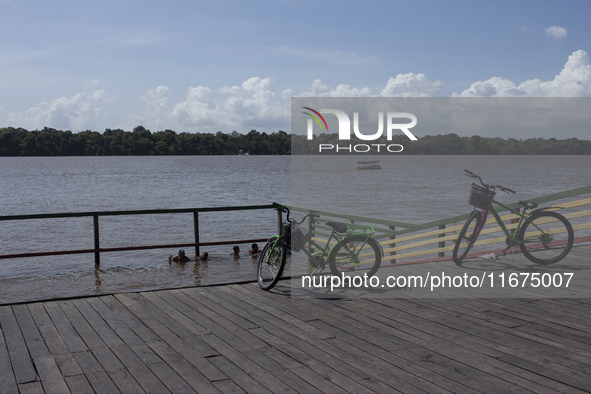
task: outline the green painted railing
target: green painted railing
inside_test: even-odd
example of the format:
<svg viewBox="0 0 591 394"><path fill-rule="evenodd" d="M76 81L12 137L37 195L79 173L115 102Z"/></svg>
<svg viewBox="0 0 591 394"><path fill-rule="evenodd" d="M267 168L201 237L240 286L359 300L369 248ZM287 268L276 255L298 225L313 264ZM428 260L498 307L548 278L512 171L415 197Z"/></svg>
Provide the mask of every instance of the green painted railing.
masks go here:
<svg viewBox="0 0 591 394"><path fill-rule="evenodd" d="M318 222L339 219L354 223L372 226L376 232L374 236L381 244L385 254L382 264L395 263L401 259L410 260L415 260L419 257L430 256L428 260L439 259L449 259L451 254L446 252L453 250L454 242L470 212L465 214L420 224L413 224L356 215L345 214L300 207L289 207L294 211L304 213L312 213ZM591 210L583 208L591 204L591 198L559 204L555 203L559 200L591 193L591 185L530 199L540 204L553 202L552 206L565 211L561 213L570 220L575 230L575 240L577 240L577 231L591 230ZM331 229L325 225L308 223L308 230L312 232L312 237L321 242L326 241ZM516 217L513 213L501 218L509 222ZM520 208L519 203L506 204L511 208L516 210ZM498 212L503 212L507 210L499 206L495 206ZM591 237L587 236L578 240L586 240Z"/></svg>

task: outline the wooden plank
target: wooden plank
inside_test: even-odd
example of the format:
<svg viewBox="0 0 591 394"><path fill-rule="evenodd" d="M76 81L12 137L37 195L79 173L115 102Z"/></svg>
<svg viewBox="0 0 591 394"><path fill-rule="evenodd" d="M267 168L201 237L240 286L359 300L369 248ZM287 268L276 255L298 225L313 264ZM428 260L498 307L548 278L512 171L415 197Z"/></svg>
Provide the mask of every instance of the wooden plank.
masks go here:
<svg viewBox="0 0 591 394"><path fill-rule="evenodd" d="M84 375L77 375L75 376L67 376L64 378L69 388L71 393L80 394L93 394L95 393L92 389L90 384Z"/></svg>
<svg viewBox="0 0 591 394"><path fill-rule="evenodd" d="M211 394L219 393L219 390L208 380L187 361L182 358L179 354L162 341L150 342L148 345L175 371L198 393Z"/></svg>
<svg viewBox="0 0 591 394"><path fill-rule="evenodd" d="M82 375L83 373L76 361L71 353L67 353L69 354L65 354L57 355L53 356L61 372L63 377Z"/></svg>
<svg viewBox="0 0 591 394"><path fill-rule="evenodd" d="M150 369L146 364L145 365L130 348L126 346L116 347L110 349L118 357L121 362L146 393L164 393L169 391L158 378Z"/></svg>
<svg viewBox="0 0 591 394"><path fill-rule="evenodd" d="M292 345L290 350L296 347L302 350L306 354L301 354L298 358L311 368L319 371L323 374L329 375L336 374L334 379L335 383L341 386L343 390L359 392L371 392L367 386L373 387L381 385L365 374L351 366L341 361L332 354L328 355L327 350L338 353L338 349L333 349L321 341L317 341L314 346L310 345L304 338L310 340L318 338L301 329L292 326L284 321L278 321L272 316L265 313L269 305L263 305L264 309L259 311L253 310L252 305L248 312L253 313L266 320L265 326L269 327L268 331L261 335L257 335L260 329L250 330L263 340L269 340L267 336L272 332L282 337L273 343L282 347L280 340ZM235 301L241 305L246 310L247 306L243 305L244 301L236 299ZM292 331L300 336L293 335L287 331Z"/></svg>
<svg viewBox="0 0 591 394"><path fill-rule="evenodd" d="M236 383L229 379L225 379L223 380L217 381L213 382L213 383L217 389L221 392L225 394L236 394L247 393L239 387Z"/></svg>
<svg viewBox="0 0 591 394"><path fill-rule="evenodd" d="M94 357L90 351L80 352L74 353L74 356L77 362L94 391L98 393L120 393L120 392L99 363Z"/></svg>
<svg viewBox="0 0 591 394"><path fill-rule="evenodd" d="M277 378L284 382L299 393L314 394L322 394L324 393L300 377L296 375L290 370L283 370L281 371L273 373Z"/></svg>
<svg viewBox="0 0 591 394"><path fill-rule="evenodd" d="M87 301L87 299L76 299L71 301L71 302L85 318L88 323L92 328L100 337L108 347L123 346L123 341L117 334L93 308Z"/></svg>
<svg viewBox="0 0 591 394"><path fill-rule="evenodd" d="M172 305L173 305L194 320L198 316L204 320L204 324L216 323L207 328L209 332L213 332L220 326L224 326L230 331L238 335L247 332L247 330L258 327L256 324L233 313L229 310L214 303L210 303L208 299L197 299L189 297L180 290L173 290L175 291L159 292L158 295ZM255 341L256 339L251 337Z"/></svg>
<svg viewBox="0 0 591 394"><path fill-rule="evenodd" d="M244 346L236 345L237 341L229 340L229 344L219 339L216 334L207 337L209 343L227 360L264 386L270 391L274 393L280 392L285 393L294 393L296 392L286 385L269 372L269 369L276 372L281 370L266 355L251 348L249 349ZM213 358L212 362L218 362L217 358ZM241 349L240 351L231 346L234 346ZM229 376L227 372L222 370Z"/></svg>
<svg viewBox="0 0 591 394"><path fill-rule="evenodd" d="M479 335L482 336L481 343L489 346L493 346L505 352L500 358L507 354L520 354L530 348L524 348L522 343L517 343L511 346L507 346L506 343L511 344L510 337L499 337L497 344L489 342L491 338L498 336L490 331L486 331L484 328L479 331L468 330L469 336L466 337L467 340L477 340ZM535 381L535 382L558 391L564 390L564 385L554 380L533 374L526 370L521 370L512 366L508 368L502 363L498 363L491 359L484 359L490 364L499 369L505 370L506 372ZM465 322L462 328L468 328L475 327L472 322ZM532 386L532 383L520 381L522 386ZM514 383L518 382L520 380L507 378ZM533 386L534 391L539 390L534 387ZM480 319L480 323L485 324ZM503 374L498 375L503 376Z"/></svg>
<svg viewBox="0 0 591 394"><path fill-rule="evenodd" d="M208 359L218 354L206 344L203 340L191 333L194 338L191 338L191 344L184 341L163 324L142 308L139 303L126 295L118 295L118 299L122 301L126 307L133 311L135 315L141 318L144 324L148 325L152 331L161 336L166 343L174 349L192 364L202 374L211 381L227 379L227 376L217 369ZM195 348L197 345L193 342L197 340L201 343L201 347L205 347L204 352Z"/></svg>
<svg viewBox="0 0 591 394"><path fill-rule="evenodd" d="M249 375L273 392L295 392L284 384L262 367L266 366L272 370L277 370L276 365L263 354L255 351L252 346L238 338L221 326L219 326L214 330L212 330L212 335L207 335L207 342L217 351ZM162 310L170 310L170 304L163 305L163 300L153 293L147 293L143 295ZM187 321L184 325L191 325Z"/></svg>
<svg viewBox="0 0 591 394"><path fill-rule="evenodd" d="M162 363L151 364L149 367L152 371L164 384L172 393L191 393L195 391L166 363L162 362Z"/></svg>
<svg viewBox="0 0 591 394"><path fill-rule="evenodd" d="M243 306L250 311L257 311L259 314L262 310L260 307L264 306L265 317L270 315L287 323L286 327L292 327L302 330L319 339L326 339L331 337L331 335L321 330L289 313L289 310L284 310L268 303L264 298L254 297L250 297L247 293L241 292L232 286L231 285L212 289L210 290L214 296L221 296L223 293L231 295L237 301L241 301Z"/></svg>
<svg viewBox="0 0 591 394"><path fill-rule="evenodd" d="M373 378L390 386L390 390L398 389L407 392L438 392L436 386L432 385L428 386L427 391L422 391L418 387L410 385L400 378L404 376L409 379L410 374L402 372L392 364L376 358L371 358L375 363L368 363L368 358L363 359L362 356L367 354L366 350L361 350L355 351L351 345L343 346L347 343L337 340L344 332L337 328L340 324L333 326L323 323L327 313L326 309L316 308L308 308L310 303L305 302L311 323L336 337L325 341L331 344L336 343L334 347L340 349L344 352L339 355L340 359L359 369ZM296 304L298 300L294 299L285 299L282 297L277 297L286 304L286 308L293 314L298 308ZM363 337L372 334L358 329L358 333ZM364 349L371 344L363 341L361 347ZM318 311L317 317L309 314L313 311ZM416 376L412 375L409 380L417 380ZM388 352L388 358L393 357ZM380 368L375 365L380 363Z"/></svg>
<svg viewBox="0 0 591 394"><path fill-rule="evenodd" d="M533 372L542 376L544 376L562 383L567 387L576 388L585 392L591 392L591 377L587 374L582 374L564 367L559 367L554 364L534 362L515 356L510 356L508 355L501 358L500 360L508 363Z"/></svg>
<svg viewBox="0 0 591 394"><path fill-rule="evenodd" d="M26 344L19 327L16 319L10 306L0 306L0 323L9 357L12 365L12 369L17 384L24 384L29 382L33 382L37 380L37 375L27 348Z"/></svg>
<svg viewBox="0 0 591 394"><path fill-rule="evenodd" d="M566 366L570 366L573 364L571 360L576 360L576 365L580 368L586 368L589 362L591 362L591 353L581 351L578 353L569 352L559 348L552 353L545 350L530 347L526 350L532 354L542 358L545 358ZM450 303L449 301L444 304L438 300L429 300L430 302L435 304L439 309L453 308L457 311L463 309L456 303ZM480 344L477 349L490 355L497 358L505 354L496 349L492 352L486 350L489 348L482 347ZM474 312L468 309L464 309L469 315L486 320L486 311L483 313ZM492 300L482 300L489 302ZM463 301L462 306L466 305ZM465 343L473 343L469 342L465 341Z"/></svg>
<svg viewBox="0 0 591 394"><path fill-rule="evenodd" d="M50 354L48 349L33 319L30 314L29 310L25 304L15 305L12 308L26 344L30 355L32 359L39 357L47 356Z"/></svg>
<svg viewBox="0 0 591 394"><path fill-rule="evenodd" d="M151 340L161 341L158 337L133 316L117 301L111 296L105 297L87 299L88 304L102 317L109 326L121 339L126 345L130 347L139 358L146 364L161 362L161 360L145 343ZM127 317L125 318L115 312L103 302L105 299L114 300L113 304L121 308L120 313ZM149 333L142 338L139 335L144 335L146 329ZM135 327L139 334L136 334L132 328Z"/></svg>
<svg viewBox="0 0 591 394"><path fill-rule="evenodd" d="M4 338L2 327L1 323L0 325L0 367L1 375L2 379L0 379L0 392L8 394L14 394L18 393L18 390L11 362ZM0 323L2 322L0 317Z"/></svg>
<svg viewBox="0 0 591 394"><path fill-rule="evenodd" d="M43 338L46 345L51 354L54 355L69 353L70 351L63 339L44 308L42 303L34 303L32 304L28 304L28 308L31 315L35 322L40 333Z"/></svg>
<svg viewBox="0 0 591 394"><path fill-rule="evenodd" d="M193 288L188 289L180 289L178 293L173 294L207 319L211 319L214 315L210 311L214 311L220 315L231 321L235 321L234 315L241 319L246 320L248 325L248 330L259 327L261 321L257 316L246 314L244 311L232 304L227 302L221 297L215 300L213 300L206 296L211 294L209 293L200 293L199 289Z"/></svg>
<svg viewBox="0 0 591 394"><path fill-rule="evenodd" d="M60 335L68 347L69 351L73 353L86 351L88 348L59 306L56 302L48 302L43 304L44 308L47 312Z"/></svg>
<svg viewBox="0 0 591 394"><path fill-rule="evenodd" d="M432 350L437 350L437 353L442 354L447 357L451 357L458 362L464 363L471 358L466 356L471 353L461 352L457 351L458 345L450 347L453 350L447 350L436 343L445 343L445 339L440 339L434 338L426 343L424 338L413 339L412 337L408 336L405 338L416 345L408 347L409 351L417 354L419 358L408 353L404 353L406 358L416 361L428 356L429 360L437 359L437 355L433 354ZM503 376L514 384L518 377L500 370L499 365L492 365L490 366L482 361L482 356L480 356L472 360L470 365L476 365L488 374L483 375L477 370L470 369L466 370L466 367L460 367L454 363L450 364L444 360L443 365L447 364L447 368L451 368L453 372L446 375L451 376L456 372L463 369L467 373L487 380L492 375L496 376L497 374ZM497 381L497 384L492 387L504 388L505 392L510 392L512 387L505 384L501 381ZM525 388L535 388L537 386L521 379L521 391ZM471 385L474 389L474 386L479 379L473 379ZM433 328L432 332L437 332L441 330L434 329ZM410 327L417 327L416 323ZM346 341L352 341L349 337ZM495 359L490 359L494 363ZM460 381L465 382L460 377ZM396 330L391 333L395 334ZM421 323L420 327L424 327ZM444 327L441 329L445 331Z"/></svg>
<svg viewBox="0 0 591 394"><path fill-rule="evenodd" d="M249 322L218 304L215 304L215 310L206 307L205 304L212 306L209 299L202 299L200 303L195 299L188 296L180 291L167 291L169 292L159 293L159 296L176 307L193 320L198 319L203 325L207 327L208 331L214 333L219 333L221 327L247 343L252 347L256 349L268 346L262 341L248 332L248 330L259 326Z"/></svg>
<svg viewBox="0 0 591 394"><path fill-rule="evenodd" d="M210 357L210 360L216 367L226 375L242 389L249 393L273 394L273 392L269 390L256 380L226 358L223 356Z"/></svg>
<svg viewBox="0 0 591 394"><path fill-rule="evenodd" d="M19 385L18 388L20 394L44 394L42 386L40 382L38 381L33 381L35 382L31 382Z"/></svg>
<svg viewBox="0 0 591 394"><path fill-rule="evenodd" d="M101 349L97 349L92 351L95 357L122 393L145 393L132 375L109 348L105 348Z"/></svg>
<svg viewBox="0 0 591 394"><path fill-rule="evenodd" d="M82 340L87 348L94 351L109 348L105 343L73 304L71 301L59 301L57 304L76 331L76 335Z"/></svg>
<svg viewBox="0 0 591 394"><path fill-rule="evenodd" d="M204 357L219 355L216 351L198 336L166 314L153 304L142 294L127 294L115 296L117 299L135 314L157 334L163 338L169 338L175 341L179 339L197 351Z"/></svg>
<svg viewBox="0 0 591 394"><path fill-rule="evenodd" d="M38 357L34 359L36 369L40 379L45 394L61 394L69 392L68 387L59 369L57 364L52 356L48 355L42 357Z"/></svg>
<svg viewBox="0 0 591 394"><path fill-rule="evenodd" d="M183 308L183 312L177 309L177 306L182 307L181 303L175 303L174 297L166 297L166 291L162 292L150 292L142 293L142 295L164 313L198 336L208 334L211 332L202 326L201 325L198 320L193 319L185 313L191 313L190 308ZM169 303L168 301L172 302L174 306Z"/></svg>

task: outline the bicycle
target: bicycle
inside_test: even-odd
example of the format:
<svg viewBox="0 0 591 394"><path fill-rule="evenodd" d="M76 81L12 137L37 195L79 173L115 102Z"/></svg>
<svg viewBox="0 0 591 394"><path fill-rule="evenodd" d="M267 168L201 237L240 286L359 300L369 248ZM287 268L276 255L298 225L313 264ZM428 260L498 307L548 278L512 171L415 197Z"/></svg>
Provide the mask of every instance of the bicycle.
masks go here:
<svg viewBox="0 0 591 394"><path fill-rule="evenodd" d="M283 226L282 234L273 236L269 238L259 257L257 271L257 280L261 289L266 290L273 288L281 277L285 267L288 251L298 252L303 251L308 257L310 265L314 268L312 275L323 271L327 263L333 275L349 274L354 275L362 271L369 277L373 276L380 267L383 254L381 246L372 236L375 232L371 226L361 226L329 221L325 223L332 230L325 244L321 245L312 240L310 234L297 227L310 217L314 222L318 223L313 217L313 213L306 215L300 222L290 220L290 210L286 207L280 207L282 211L287 213L287 219ZM320 251L312 253L303 246L310 241L310 249L314 248ZM331 240L337 241L331 248Z"/></svg>
<svg viewBox="0 0 591 394"><path fill-rule="evenodd" d="M502 251L503 257L512 246L514 254L518 245L526 259L538 264L546 265L558 262L570 252L574 241L574 231L569 221L563 216L553 211L547 211L553 207L536 209L539 205L533 201L518 201L519 205L523 206L523 212L511 208L493 199L496 194L495 190L499 189L507 193L515 193L515 191L500 185L486 185L479 176L470 171L465 170L468 176L479 179L482 187L472 182L469 200L469 204L475 207L465 223L456 240L453 252L453 260L458 266L474 245L484 226L489 212L491 212L505 234L507 247ZM492 203L496 204L510 211L519 217L516 227L509 232ZM534 210L526 214L527 209ZM475 210L479 207L482 211Z"/></svg>

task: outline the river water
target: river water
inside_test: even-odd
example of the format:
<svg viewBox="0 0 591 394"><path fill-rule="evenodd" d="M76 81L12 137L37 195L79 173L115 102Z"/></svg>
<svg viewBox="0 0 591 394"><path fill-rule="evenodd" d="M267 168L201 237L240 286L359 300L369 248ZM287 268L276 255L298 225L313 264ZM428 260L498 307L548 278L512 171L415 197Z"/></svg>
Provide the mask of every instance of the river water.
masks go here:
<svg viewBox="0 0 591 394"><path fill-rule="evenodd" d="M472 208L466 203L471 180L463 175L464 167L478 173L486 182L502 184L517 191L517 196L498 196L499 201L510 202L545 195L591 184L591 159L587 156L392 156L377 157L382 163L382 170L355 171L356 156L193 156L171 157L32 157L0 158L0 215L6 215L263 205L275 202L418 224L466 213ZM165 249L135 252L101 254L101 267L96 271L92 254L0 260L0 304L42 299L254 280L256 261L245 255L250 245L242 245L241 259L230 257L231 245L207 249L211 254L209 261L169 265L167 256L178 251ZM20 221L18 226L9 227L0 221L1 254L61 249L45 240L58 237L62 249L92 248L92 222L54 219ZM109 244L100 247L137 245L140 240L153 244L193 242L186 236L192 232L192 217L162 215L143 222L138 218L115 218L101 222L101 235ZM203 215L202 242L219 240L225 236L231 239L265 238L273 233L276 223L273 210Z"/></svg>

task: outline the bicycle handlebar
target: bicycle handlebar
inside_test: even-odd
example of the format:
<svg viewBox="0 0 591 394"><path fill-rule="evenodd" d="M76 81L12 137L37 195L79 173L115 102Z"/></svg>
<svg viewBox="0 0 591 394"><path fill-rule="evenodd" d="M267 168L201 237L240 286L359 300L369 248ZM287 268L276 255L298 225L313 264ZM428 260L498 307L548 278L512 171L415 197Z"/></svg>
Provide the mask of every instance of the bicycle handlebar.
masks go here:
<svg viewBox="0 0 591 394"><path fill-rule="evenodd" d="M473 178L478 178L480 182L485 188L489 189L493 189L499 188L503 191L509 193L515 193L513 194L517 193L511 189L508 188L501 185L492 185L486 184L482 181L481 177L470 171L466 169L464 170L467 174L467 175Z"/></svg>
<svg viewBox="0 0 591 394"><path fill-rule="evenodd" d="M289 208L283 206L280 208L276 208L281 210L287 213L287 216L286 221L292 224L292 220L290 218L290 212ZM296 226L302 223L309 217L313 215L313 213L310 213L305 216L298 222L297 220L293 220ZM314 220L313 218L314 222L317 222Z"/></svg>

